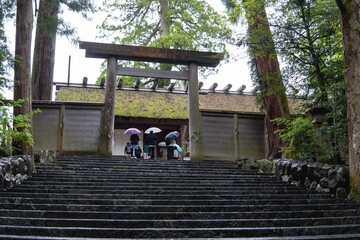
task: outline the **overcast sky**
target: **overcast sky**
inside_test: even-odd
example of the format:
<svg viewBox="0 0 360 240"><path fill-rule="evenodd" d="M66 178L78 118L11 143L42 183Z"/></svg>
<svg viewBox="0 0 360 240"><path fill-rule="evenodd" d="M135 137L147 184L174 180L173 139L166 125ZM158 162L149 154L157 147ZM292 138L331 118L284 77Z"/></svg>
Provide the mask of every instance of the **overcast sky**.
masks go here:
<svg viewBox="0 0 360 240"><path fill-rule="evenodd" d="M69 56L71 56L70 79L70 83L81 83L84 76L88 77L88 83L93 84L96 80L100 73L100 64L104 61L101 59L85 58L85 50L81 50L76 46L72 45L67 38L58 36L56 42L55 68L54 71L54 82L67 82L68 78L68 70ZM210 76L206 79L201 78L198 80L204 82L204 88L208 88L214 82L218 83L218 89L221 89L229 83L233 85L232 90L236 90L242 85L246 86L246 92L251 91L252 87L249 71L247 63L248 59L244 48L236 52L238 61L222 64L218 67L219 73L215 75ZM95 26L102 22L104 16L99 13L90 16L92 17L92 21L88 21L84 19L78 14L70 12L65 12L64 17L65 21L69 22L77 29L78 35L81 41L87 41L102 42L102 40L96 38L98 31ZM223 9L220 0L208 0L210 4L212 4L215 9ZM15 32L13 31L7 31L10 32L14 32L13 34L9 36L10 44L14 46ZM8 99L13 99L12 93L7 92L4 96ZM13 27L13 23L5 25L8 27ZM35 30L33 34L35 36Z"/></svg>

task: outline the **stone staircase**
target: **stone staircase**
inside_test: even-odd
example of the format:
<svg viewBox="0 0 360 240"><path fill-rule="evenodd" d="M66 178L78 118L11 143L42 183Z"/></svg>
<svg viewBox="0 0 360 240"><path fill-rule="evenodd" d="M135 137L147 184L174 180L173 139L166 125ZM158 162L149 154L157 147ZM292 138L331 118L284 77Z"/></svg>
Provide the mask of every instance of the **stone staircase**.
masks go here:
<svg viewBox="0 0 360 240"><path fill-rule="evenodd" d="M0 239L127 239L131 238L162 239L231 239L360 239L360 203L332 198L330 195L307 191L300 187L293 186L277 181L274 176L241 170L230 162L208 161L200 163L176 160L172 161L135 159L131 160L117 158L107 159L92 157L62 157L50 164L40 164L36 166L37 172L34 176L23 183L5 192L0 192Z"/></svg>

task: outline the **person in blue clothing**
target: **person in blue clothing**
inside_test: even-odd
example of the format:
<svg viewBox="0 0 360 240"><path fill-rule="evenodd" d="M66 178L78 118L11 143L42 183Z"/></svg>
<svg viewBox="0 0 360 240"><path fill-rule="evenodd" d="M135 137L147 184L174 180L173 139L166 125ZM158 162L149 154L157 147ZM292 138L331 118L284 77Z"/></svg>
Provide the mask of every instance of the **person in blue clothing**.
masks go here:
<svg viewBox="0 0 360 240"><path fill-rule="evenodd" d="M131 153L132 151L130 147L130 143L128 142L124 150L124 152L128 159L129 157L130 159Z"/></svg>

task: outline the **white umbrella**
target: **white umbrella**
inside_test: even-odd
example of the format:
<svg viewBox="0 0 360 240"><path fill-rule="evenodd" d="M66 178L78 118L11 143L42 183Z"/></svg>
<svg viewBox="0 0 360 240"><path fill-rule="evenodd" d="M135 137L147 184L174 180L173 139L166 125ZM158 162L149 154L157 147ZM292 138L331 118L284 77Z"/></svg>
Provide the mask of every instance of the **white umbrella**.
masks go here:
<svg viewBox="0 0 360 240"><path fill-rule="evenodd" d="M145 132L145 134L150 134L151 130L153 133L158 133L162 131L162 130L156 127L152 127L148 128Z"/></svg>

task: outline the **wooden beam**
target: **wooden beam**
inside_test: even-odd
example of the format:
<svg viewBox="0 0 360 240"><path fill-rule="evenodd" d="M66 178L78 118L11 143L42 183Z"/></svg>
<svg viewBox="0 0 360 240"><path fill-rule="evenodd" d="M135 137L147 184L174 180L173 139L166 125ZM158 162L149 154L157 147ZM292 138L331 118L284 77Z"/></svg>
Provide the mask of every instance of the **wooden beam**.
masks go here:
<svg viewBox="0 0 360 240"><path fill-rule="evenodd" d="M235 159L238 159L240 153L239 144L239 134L238 123L239 125L238 120L238 114L235 113L233 116L234 122L234 127L233 125L234 131L234 147L235 153L234 151L235 157Z"/></svg>
<svg viewBox="0 0 360 240"><path fill-rule="evenodd" d="M228 93L231 88L232 88L232 84L230 84L226 85L223 89L224 93Z"/></svg>
<svg viewBox="0 0 360 240"><path fill-rule="evenodd" d="M112 56L119 60L142 61L174 64L187 65L191 63L195 63L200 66L216 67L224 57L224 54L221 53L211 52L191 51L174 49L150 47L137 46L113 44L91 42L87 42L79 41L79 49L86 49L85 57L96 58L101 58L106 59Z"/></svg>
<svg viewBox="0 0 360 240"><path fill-rule="evenodd" d="M167 91L172 92L173 91L175 86L175 82L172 82L168 85L170 86L167 86L166 90L167 88Z"/></svg>
<svg viewBox="0 0 360 240"><path fill-rule="evenodd" d="M99 86L103 88L105 84L105 78L101 78Z"/></svg>
<svg viewBox="0 0 360 240"><path fill-rule="evenodd" d="M117 88L121 89L123 84L123 79L119 79L118 83L117 84Z"/></svg>
<svg viewBox="0 0 360 240"><path fill-rule="evenodd" d="M141 83L140 80L137 80L134 85L135 90L136 89L139 89L140 83Z"/></svg>
<svg viewBox="0 0 360 240"><path fill-rule="evenodd" d="M151 88L154 92L158 84L158 81L156 80L155 79L151 87Z"/></svg>
<svg viewBox="0 0 360 240"><path fill-rule="evenodd" d="M240 86L238 90L239 94L243 94L243 92L246 88L245 84L244 86L243 84L241 87Z"/></svg>
<svg viewBox="0 0 360 240"><path fill-rule="evenodd" d="M123 67L119 64L117 70L117 75L126 76L140 77L155 78L173 79L184 80L188 80L188 71L181 71L183 72L175 71L171 71L159 70L149 69L131 68L127 68Z"/></svg>
<svg viewBox="0 0 360 240"><path fill-rule="evenodd" d="M203 82L199 82L199 89L200 91L203 86L205 84Z"/></svg>
<svg viewBox="0 0 360 240"><path fill-rule="evenodd" d="M58 127L59 131L58 138L58 151L60 155L63 154L63 145L64 133L65 111L65 106L63 103L60 108L59 123Z"/></svg>
<svg viewBox="0 0 360 240"><path fill-rule="evenodd" d="M217 83L213 83L210 87L209 91L210 89L210 92L213 92L214 94L216 87L217 89L218 85Z"/></svg>

